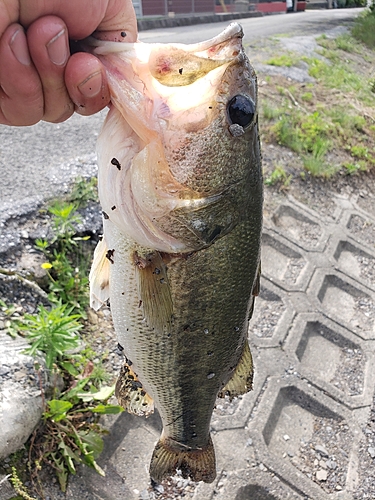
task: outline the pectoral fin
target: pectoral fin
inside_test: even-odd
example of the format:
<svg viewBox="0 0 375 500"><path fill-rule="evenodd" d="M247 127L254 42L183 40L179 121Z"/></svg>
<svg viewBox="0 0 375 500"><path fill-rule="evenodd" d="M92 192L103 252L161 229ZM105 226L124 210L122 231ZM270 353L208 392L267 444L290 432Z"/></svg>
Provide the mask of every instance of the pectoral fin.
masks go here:
<svg viewBox="0 0 375 500"><path fill-rule="evenodd" d="M243 350L242 355L234 372L231 378L218 395L218 397L225 397L227 394L232 400L232 398L248 392L252 389L253 375L253 366L252 357L248 343L246 339Z"/></svg>
<svg viewBox="0 0 375 500"><path fill-rule="evenodd" d="M153 252L144 257L134 254L134 260L136 271L136 277L140 301L140 305L143 310L145 319L149 327L161 332L169 328L172 320L173 306L171 292L166 267L159 252Z"/></svg>
<svg viewBox="0 0 375 500"><path fill-rule="evenodd" d="M116 383L115 394L121 406L130 413L140 416L149 416L154 410L153 399L145 392L141 383L134 372L126 362L121 369L119 377Z"/></svg>
<svg viewBox="0 0 375 500"><path fill-rule="evenodd" d="M109 298L109 284L110 262L106 256L108 251L107 245L104 238L97 244L95 251L92 265L89 276L90 288L90 305L94 310L98 310Z"/></svg>

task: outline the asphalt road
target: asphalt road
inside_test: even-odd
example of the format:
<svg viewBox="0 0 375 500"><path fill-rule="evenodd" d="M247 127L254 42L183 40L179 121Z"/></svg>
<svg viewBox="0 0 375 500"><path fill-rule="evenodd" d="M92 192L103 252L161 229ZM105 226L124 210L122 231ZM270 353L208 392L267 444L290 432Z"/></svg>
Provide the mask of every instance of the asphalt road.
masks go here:
<svg viewBox="0 0 375 500"><path fill-rule="evenodd" d="M7 213L21 211L42 199L52 197L63 190L72 179L79 175L91 175L95 170L95 142L105 115L104 111L92 117L75 116L60 125L41 123L31 127L16 128L0 126L0 219L7 218ZM351 23L362 9L342 9L338 10L322 10L293 14L268 16L260 18L251 18L241 20L245 35L245 44L261 38L284 33L303 34L317 34L322 33L336 26ZM147 42L170 42L191 43L210 38L220 32L227 23L207 24L145 31L140 33L140 40Z"/></svg>

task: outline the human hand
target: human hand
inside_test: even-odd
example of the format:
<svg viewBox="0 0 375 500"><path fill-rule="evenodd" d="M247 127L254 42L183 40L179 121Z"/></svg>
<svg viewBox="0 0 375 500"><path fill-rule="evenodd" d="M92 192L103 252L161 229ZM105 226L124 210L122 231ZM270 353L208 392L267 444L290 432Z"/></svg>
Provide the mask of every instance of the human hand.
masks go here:
<svg viewBox="0 0 375 500"><path fill-rule="evenodd" d="M80 40L95 32L95 36L111 40L133 42L137 40L137 27L135 15L131 0L72 0L65 2L56 0L0 0L0 123L8 125L32 125L41 120L58 123L70 117L75 111L83 115L90 115L103 109L109 102L109 95L104 68L99 60L91 54L78 52L70 56L69 40ZM121 36L125 31L126 37Z"/></svg>

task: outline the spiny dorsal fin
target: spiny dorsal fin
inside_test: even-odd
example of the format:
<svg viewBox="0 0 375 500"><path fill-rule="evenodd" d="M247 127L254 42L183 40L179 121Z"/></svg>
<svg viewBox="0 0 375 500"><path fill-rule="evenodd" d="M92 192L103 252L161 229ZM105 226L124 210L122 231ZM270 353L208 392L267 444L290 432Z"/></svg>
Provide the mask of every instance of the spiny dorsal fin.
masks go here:
<svg viewBox="0 0 375 500"><path fill-rule="evenodd" d="M253 367L252 356L250 350L249 345L246 339L241 357L233 374L231 378L218 395L218 397L225 397L227 394L232 400L232 398L248 392L252 389L253 373Z"/></svg>
<svg viewBox="0 0 375 500"><path fill-rule="evenodd" d="M136 253L134 255L134 260L136 272L136 277L141 306L143 310L146 321L149 327L159 331L169 330L172 321L173 305L170 287L167 275L167 269L159 252L154 251L143 258Z"/></svg>
<svg viewBox="0 0 375 500"><path fill-rule="evenodd" d="M94 310L98 310L109 298L109 285L110 263L106 256L107 254L108 248L104 238L101 239L95 248L93 260L89 276L90 288L90 305Z"/></svg>
<svg viewBox="0 0 375 500"><path fill-rule="evenodd" d="M141 383L134 372L130 367L128 363L125 363L121 369L119 377L116 383L115 394L121 406L130 413L140 416L149 416L154 410L153 399L145 392Z"/></svg>

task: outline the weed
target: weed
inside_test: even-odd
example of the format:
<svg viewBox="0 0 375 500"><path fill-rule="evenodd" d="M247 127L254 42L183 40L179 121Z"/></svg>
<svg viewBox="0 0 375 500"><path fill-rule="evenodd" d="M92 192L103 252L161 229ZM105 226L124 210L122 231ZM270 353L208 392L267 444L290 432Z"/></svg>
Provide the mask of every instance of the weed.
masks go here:
<svg viewBox="0 0 375 500"><path fill-rule="evenodd" d="M71 314L73 308L68 308L67 304L60 303L49 310L42 305L38 307L37 315L26 314L18 323L18 330L25 332L25 338L32 346L26 349L25 353L35 356L39 352L45 353L46 367L50 370L64 358L66 351L77 348L81 342L77 332L83 327L77 320L80 316Z"/></svg>
<svg viewBox="0 0 375 500"><path fill-rule="evenodd" d="M295 55L291 54L283 54L278 56L274 56L266 61L266 65L267 64L275 66L279 66L290 67L296 64L299 60Z"/></svg>
<svg viewBox="0 0 375 500"><path fill-rule="evenodd" d="M308 155L303 157L303 161L304 167L310 174L316 177L330 178L338 171L338 167L331 165L324 161L321 157L317 157L312 155Z"/></svg>
<svg viewBox="0 0 375 500"><path fill-rule="evenodd" d="M267 120L271 120L277 118L280 114L280 110L273 105L267 100L266 100L262 102L261 110L262 116L262 117Z"/></svg>
<svg viewBox="0 0 375 500"><path fill-rule="evenodd" d="M48 261L42 265L46 271L49 278L49 298L52 303L66 303L73 307L74 311L85 316L85 309L88 304L88 261L84 245L84 242L89 239L88 235L83 237L76 235L76 225L82 220L76 212L77 205L67 202L57 201L52 204L48 210L53 216L51 220L52 224L53 236L51 241L43 239L36 239L36 248L45 254Z"/></svg>
<svg viewBox="0 0 375 500"><path fill-rule="evenodd" d="M371 10L365 12L356 19L354 26L352 29L352 34L355 38L359 40L371 48L375 48L375 17L374 4L372 4Z"/></svg>
<svg viewBox="0 0 375 500"><path fill-rule="evenodd" d="M355 158L364 159L368 159L369 157L369 152L368 148L362 145L355 145L351 147L351 153Z"/></svg>
<svg viewBox="0 0 375 500"><path fill-rule="evenodd" d="M307 102L311 102L313 100L313 96L312 92L306 92L301 95L301 99Z"/></svg>
<svg viewBox="0 0 375 500"><path fill-rule="evenodd" d="M35 498L31 497L28 493L26 488L18 476L17 471L15 467L12 467L12 474L10 478L10 480L16 492L19 496L20 497L25 500L36 500Z"/></svg>
<svg viewBox="0 0 375 500"><path fill-rule="evenodd" d="M266 185L270 185L282 184L285 188L289 186L292 178L292 175L287 174L282 166L276 166L274 170L272 172L267 178L266 176L265 183Z"/></svg>
<svg viewBox="0 0 375 500"><path fill-rule="evenodd" d="M76 465L85 464L95 469L99 474L105 476L104 472L97 463L96 460L102 451L104 445L102 437L103 431L96 422L99 414L118 414L124 409L116 405L107 404L107 401L114 391L114 387L103 387L98 391L92 390L84 391L84 387L89 383L89 377L85 377L77 383L75 387L63 395L60 399L48 401L48 406L43 415L42 429L43 433L35 434L31 449L34 462L39 464L48 463L52 465L56 472L61 490L66 492L68 473L76 474Z"/></svg>
<svg viewBox="0 0 375 500"><path fill-rule="evenodd" d="M120 413L123 409L119 406L106 403L114 392L114 388L103 385L109 382L110 376L99 363L96 367L91 360L98 357L91 347L83 345L79 332L83 327L82 321L85 317L85 309L88 304L88 253L85 247L87 238L77 235L77 225L82 221L76 209L94 198L95 181L78 180L72 193L67 199L53 202L47 210L51 215L51 226L52 234L49 239L38 239L35 243L38 250L44 254L46 261L42 265L49 279L48 288L51 308L40 305L34 315L26 314L21 318L15 318L15 310L1 302L2 313L13 326L14 331L23 334L31 346L24 351L31 355L44 354L46 368L55 372L66 385L60 390L58 399L52 399L46 403L41 424L31 437L29 444L29 461L30 475L35 487L34 478L39 484L38 473L44 464L48 464L55 470L62 490L66 490L67 480L69 473L75 473L77 464L85 464L93 468L100 474L105 475L96 460L103 448L102 430L98 422L99 415ZM17 493L23 498L31 500L15 472L14 483Z"/></svg>
<svg viewBox="0 0 375 500"><path fill-rule="evenodd" d="M80 177L75 180L72 190L68 196L67 201L74 204L79 208L83 207L90 201L98 201L97 188L97 178L93 176L90 180Z"/></svg>

